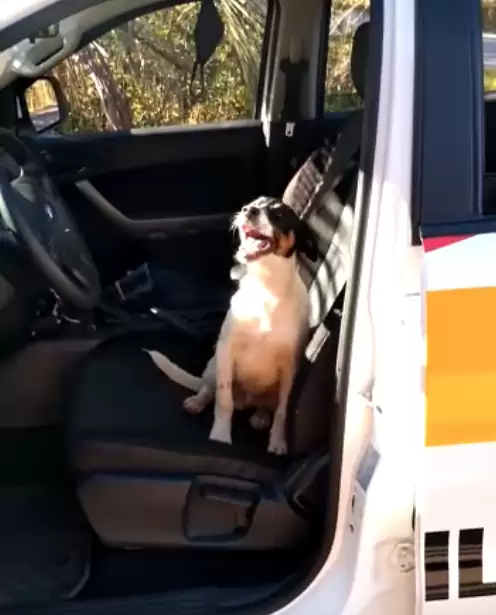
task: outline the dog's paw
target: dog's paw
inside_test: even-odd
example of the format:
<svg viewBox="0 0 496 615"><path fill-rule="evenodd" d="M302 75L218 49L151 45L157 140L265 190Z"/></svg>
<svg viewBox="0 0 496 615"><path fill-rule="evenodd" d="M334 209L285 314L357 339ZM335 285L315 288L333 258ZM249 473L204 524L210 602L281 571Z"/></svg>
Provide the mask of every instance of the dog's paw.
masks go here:
<svg viewBox="0 0 496 615"><path fill-rule="evenodd" d="M273 434L271 433L268 446L267 451L276 455L285 455L287 452L287 444L285 438L277 434Z"/></svg>
<svg viewBox="0 0 496 615"><path fill-rule="evenodd" d="M189 413L194 414L198 414L202 412L207 405L207 401L205 400L205 396L198 395L194 395L184 399L183 404L183 408Z"/></svg>
<svg viewBox="0 0 496 615"><path fill-rule="evenodd" d="M264 410L258 410L254 412L250 418L250 424L253 429L258 430L265 430L269 428L271 424L271 417L269 412Z"/></svg>
<svg viewBox="0 0 496 615"><path fill-rule="evenodd" d="M231 433L231 427L230 422L218 421L216 419L210 433L209 439L215 441L227 444L232 444Z"/></svg>

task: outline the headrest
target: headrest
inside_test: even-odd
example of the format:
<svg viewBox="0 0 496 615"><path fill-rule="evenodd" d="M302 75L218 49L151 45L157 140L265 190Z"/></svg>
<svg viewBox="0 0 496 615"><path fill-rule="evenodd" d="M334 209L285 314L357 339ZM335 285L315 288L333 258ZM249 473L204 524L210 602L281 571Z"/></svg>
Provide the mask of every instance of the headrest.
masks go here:
<svg viewBox="0 0 496 615"><path fill-rule="evenodd" d="M367 62L369 50L369 38L370 22L364 22L359 26L355 32L353 42L351 54L350 67L351 77L356 90L361 98L365 99L365 89L367 69Z"/></svg>

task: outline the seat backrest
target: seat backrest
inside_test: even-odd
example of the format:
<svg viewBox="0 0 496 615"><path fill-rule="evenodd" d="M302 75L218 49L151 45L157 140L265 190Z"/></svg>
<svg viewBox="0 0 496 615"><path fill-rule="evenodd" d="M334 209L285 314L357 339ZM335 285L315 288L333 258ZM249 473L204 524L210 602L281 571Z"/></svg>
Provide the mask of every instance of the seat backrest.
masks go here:
<svg viewBox="0 0 496 615"><path fill-rule="evenodd" d="M313 153L292 179L285 191L282 200L306 220L314 232L317 239L319 257L314 263L302 257L300 264L301 274L309 290L311 309L311 326L316 326L323 321L343 288L349 272L351 235L353 218L352 209L348 203L353 202L357 168L356 164L361 142L363 122L363 111L359 109L351 114L338 138L334 149L331 154L326 148L322 148ZM355 33L351 55L350 70L356 91L363 98L365 94L366 70L366 61L368 50L369 23L365 22L358 27ZM350 174L353 178L353 183L347 194L340 192L338 188Z"/></svg>
<svg viewBox="0 0 496 615"><path fill-rule="evenodd" d="M310 168L307 172L307 178L318 173L323 164L325 169L320 182L307 201L306 207L299 212L314 231L317 238L319 257L316 262L311 262L303 256L300 261L301 274L308 287L311 310L310 322L312 329L312 336L306 349L304 362L293 387L288 416L288 444L292 453L305 453L315 450L328 434L326 427L329 423L329 408L335 398L336 384L336 374L335 370L340 326L340 313L345 284L349 277L351 262L351 241L353 225L353 207L357 177L357 166L353 168L353 183L347 199L343 201L337 194L337 186L350 168L360 149L363 119L362 111L357 111L349 119L342 132L332 153L326 157L325 151L320 150L312 155ZM351 70L357 92L363 97L365 88L366 60L368 49L368 23L364 23L356 30L351 59ZM296 187L311 184L294 178L282 200L291 204L292 195L297 194Z"/></svg>
<svg viewBox="0 0 496 615"><path fill-rule="evenodd" d="M289 405L287 428L288 446L292 454L298 454L314 451L327 435L325 427L329 420L329 409L335 397L336 385L336 374L335 369L340 327L341 306L345 285L349 275L351 263L351 240L353 225L353 210L350 202L343 204L334 192L330 191L322 197L318 207L312 212L312 227L317 230L318 242L322 252L327 249L315 273L306 269L306 276L309 281L310 314L311 336L305 351L304 358L294 383ZM304 272L305 263L302 258L301 272Z"/></svg>

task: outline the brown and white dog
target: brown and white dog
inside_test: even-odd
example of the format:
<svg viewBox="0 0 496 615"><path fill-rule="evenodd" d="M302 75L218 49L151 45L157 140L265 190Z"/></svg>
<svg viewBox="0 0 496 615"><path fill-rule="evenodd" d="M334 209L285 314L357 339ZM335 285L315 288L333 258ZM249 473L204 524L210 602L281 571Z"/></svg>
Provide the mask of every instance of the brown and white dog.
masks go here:
<svg viewBox="0 0 496 615"><path fill-rule="evenodd" d="M296 254L303 251L311 260L316 257L315 241L307 225L301 221L291 208L274 199L261 197L243 208L235 217L233 227L239 232L240 246L235 258L245 270L220 331L215 354L207 365L201 378L193 377L157 351L147 351L157 366L173 380L194 391L195 395L184 400L184 408L191 413L198 413L215 400L215 416L209 439L231 444L231 428L233 409L258 408L249 421L254 429L269 428L273 416L268 447L268 452L284 455L287 451L285 428L288 401L293 381L308 336L309 303L307 291L299 275Z"/></svg>

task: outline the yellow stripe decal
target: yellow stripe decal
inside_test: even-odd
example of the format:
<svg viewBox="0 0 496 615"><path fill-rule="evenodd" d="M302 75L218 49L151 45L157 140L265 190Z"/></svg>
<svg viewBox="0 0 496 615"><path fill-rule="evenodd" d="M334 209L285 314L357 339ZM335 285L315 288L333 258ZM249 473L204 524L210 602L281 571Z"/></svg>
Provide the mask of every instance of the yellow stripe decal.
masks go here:
<svg viewBox="0 0 496 615"><path fill-rule="evenodd" d="M436 446L496 441L496 287L482 288L467 288L448 290L431 290L427 292L426 301L427 364L426 377L426 446Z"/></svg>

